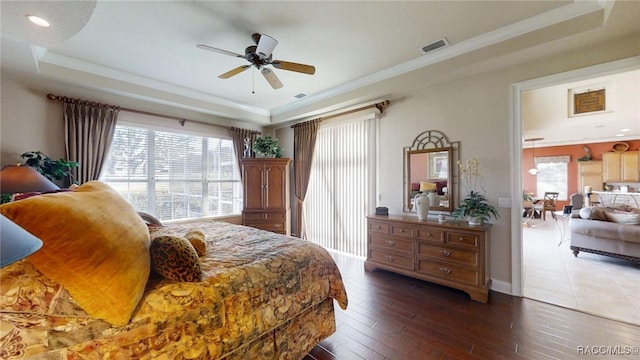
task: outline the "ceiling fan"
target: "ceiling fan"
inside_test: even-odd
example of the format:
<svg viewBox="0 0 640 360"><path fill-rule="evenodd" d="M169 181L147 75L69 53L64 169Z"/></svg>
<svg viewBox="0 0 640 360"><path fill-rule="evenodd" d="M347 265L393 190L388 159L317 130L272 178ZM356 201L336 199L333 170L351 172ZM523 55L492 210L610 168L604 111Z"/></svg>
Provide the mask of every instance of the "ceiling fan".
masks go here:
<svg viewBox="0 0 640 360"><path fill-rule="evenodd" d="M315 67L310 65L272 59L272 51L278 43L274 38L264 34L254 33L251 37L256 45L251 45L246 48L244 55L202 44L197 45L198 48L223 54L246 59L251 65L243 65L217 76L222 79L227 79L244 71L253 66L261 71L262 74L270 85L275 89L280 89L283 85L273 71L265 66L271 64L274 68L313 75L315 72Z"/></svg>

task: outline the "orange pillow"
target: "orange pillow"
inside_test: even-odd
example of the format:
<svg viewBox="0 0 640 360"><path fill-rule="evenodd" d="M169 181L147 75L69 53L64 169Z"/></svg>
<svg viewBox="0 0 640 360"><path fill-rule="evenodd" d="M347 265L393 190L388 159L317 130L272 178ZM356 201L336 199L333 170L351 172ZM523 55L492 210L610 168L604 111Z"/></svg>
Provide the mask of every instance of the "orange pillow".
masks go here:
<svg viewBox="0 0 640 360"><path fill-rule="evenodd" d="M43 248L27 258L40 272L63 285L78 304L91 316L120 326L128 323L142 296L150 273L150 258L149 254L150 236L146 224L127 201L108 185L98 181L92 181L81 185L76 191L42 195L5 204L0 207L1 213L43 241Z"/></svg>

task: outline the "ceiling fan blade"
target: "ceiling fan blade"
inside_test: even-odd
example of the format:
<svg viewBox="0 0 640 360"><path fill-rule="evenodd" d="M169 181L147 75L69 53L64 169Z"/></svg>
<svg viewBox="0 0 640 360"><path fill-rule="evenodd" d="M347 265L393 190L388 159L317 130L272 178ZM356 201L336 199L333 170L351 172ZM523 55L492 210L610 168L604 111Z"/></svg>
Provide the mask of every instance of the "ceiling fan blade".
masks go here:
<svg viewBox="0 0 640 360"><path fill-rule="evenodd" d="M251 65L242 65L244 66L240 66L229 71L218 76L219 78L223 79L227 79L244 71L251 67Z"/></svg>
<svg viewBox="0 0 640 360"><path fill-rule="evenodd" d="M307 74L312 75L315 73L315 67L310 65L284 61L278 60L274 60L271 64L276 68L284 70L293 71Z"/></svg>
<svg viewBox="0 0 640 360"><path fill-rule="evenodd" d="M265 78L274 89L278 89L283 87L283 85L273 71L267 68L262 68L261 72Z"/></svg>
<svg viewBox="0 0 640 360"><path fill-rule="evenodd" d="M198 44L200 45L197 45L197 48L210 51L219 53L236 57L244 58L244 55L239 54L229 51L217 48L202 44Z"/></svg>

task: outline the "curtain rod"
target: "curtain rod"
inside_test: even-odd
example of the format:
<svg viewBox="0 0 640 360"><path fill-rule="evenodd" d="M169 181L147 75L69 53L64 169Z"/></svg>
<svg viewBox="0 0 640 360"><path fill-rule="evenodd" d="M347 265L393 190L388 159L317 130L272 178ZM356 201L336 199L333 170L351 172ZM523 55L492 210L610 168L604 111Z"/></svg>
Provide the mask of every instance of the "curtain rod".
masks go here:
<svg viewBox="0 0 640 360"><path fill-rule="evenodd" d="M184 118L156 113L121 107L114 105L106 104L95 102L79 99L75 99L57 95L51 94L47 94L47 98L50 100L54 100L76 104L83 105L89 105L93 106L104 107L108 109L112 109L145 115L166 118L166 119L177 120L183 127L186 121L208 125L213 125L229 129L229 126L220 125L207 123L200 121L188 120Z"/></svg>
<svg viewBox="0 0 640 360"><path fill-rule="evenodd" d="M386 107L390 104L390 100L384 100L384 101L369 105L364 106L357 108L341 112L325 116L320 115L320 117L307 121L291 125L291 128L294 128L310 122L322 121L336 117L346 115L370 108L376 108L382 113Z"/></svg>

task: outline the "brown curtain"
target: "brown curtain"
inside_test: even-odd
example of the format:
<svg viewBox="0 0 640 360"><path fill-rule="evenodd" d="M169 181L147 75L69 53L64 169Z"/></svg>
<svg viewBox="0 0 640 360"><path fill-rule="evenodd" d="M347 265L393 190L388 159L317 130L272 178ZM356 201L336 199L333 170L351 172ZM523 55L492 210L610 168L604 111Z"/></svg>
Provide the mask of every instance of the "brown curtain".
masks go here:
<svg viewBox="0 0 640 360"><path fill-rule="evenodd" d="M79 167L72 169L72 177L71 182L84 183L88 181L99 179L102 168L106 161L113 138L119 109L115 106L79 101L64 101L63 110L65 125L65 136L66 156L69 161L75 161L79 162Z"/></svg>
<svg viewBox="0 0 640 360"><path fill-rule="evenodd" d="M301 238L306 238L305 230L303 226L303 210L304 200L306 196L317 135L321 119L313 120L298 124L292 126L294 133L294 184L296 220L295 225L295 234Z"/></svg>
<svg viewBox="0 0 640 360"><path fill-rule="evenodd" d="M239 169L241 169L241 160L245 157L253 157L256 155L252 149L254 143L257 136L261 132L241 128L231 127L229 130L231 134ZM242 171L240 171L240 176L242 179Z"/></svg>

